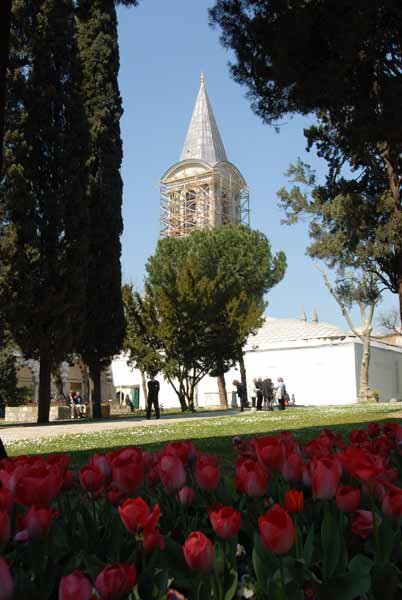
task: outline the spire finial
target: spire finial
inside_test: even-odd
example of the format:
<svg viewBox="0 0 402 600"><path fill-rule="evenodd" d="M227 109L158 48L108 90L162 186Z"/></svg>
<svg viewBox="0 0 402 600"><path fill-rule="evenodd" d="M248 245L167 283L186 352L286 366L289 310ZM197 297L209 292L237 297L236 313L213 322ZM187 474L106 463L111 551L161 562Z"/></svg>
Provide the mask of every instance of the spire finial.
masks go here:
<svg viewBox="0 0 402 600"><path fill-rule="evenodd" d="M200 83L202 86L205 82L205 76L204 72L201 72L200 77Z"/></svg>

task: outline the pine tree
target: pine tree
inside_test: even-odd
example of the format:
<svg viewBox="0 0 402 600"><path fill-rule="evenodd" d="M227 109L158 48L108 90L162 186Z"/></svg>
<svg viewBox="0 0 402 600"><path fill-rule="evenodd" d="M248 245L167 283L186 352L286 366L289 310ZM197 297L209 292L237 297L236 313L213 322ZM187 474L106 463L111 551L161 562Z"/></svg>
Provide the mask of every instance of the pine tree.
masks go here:
<svg viewBox="0 0 402 600"><path fill-rule="evenodd" d="M76 349L85 317L85 298L87 267L87 244L88 214L86 194L86 126L79 91L79 72L75 42L75 23L72 0L14 0L13 8L8 96L6 109L5 170L0 190L3 216L0 226L0 302L16 341L24 354L40 360L39 405L38 422L48 422L50 398L50 379L52 366Z"/></svg>
<svg viewBox="0 0 402 600"><path fill-rule="evenodd" d="M123 228L121 212L122 198L122 183L120 172L122 157L122 146L119 123L122 112L122 106L118 83L119 57L115 4L107 0L81 0L78 9L78 43L82 67L82 93L89 129L90 142L88 195L90 216L89 261L87 293L86 323L81 348L82 356L88 365L93 386L94 417L101 417L101 369L110 363L112 356L120 351L123 343L125 326L121 288L121 268L120 261L121 251L120 236Z"/></svg>

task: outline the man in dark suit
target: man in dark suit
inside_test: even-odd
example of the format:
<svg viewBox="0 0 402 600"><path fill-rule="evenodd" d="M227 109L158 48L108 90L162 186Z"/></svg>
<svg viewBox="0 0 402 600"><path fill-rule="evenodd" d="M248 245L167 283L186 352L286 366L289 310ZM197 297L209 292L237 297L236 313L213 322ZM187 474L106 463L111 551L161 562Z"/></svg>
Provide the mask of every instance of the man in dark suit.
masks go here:
<svg viewBox="0 0 402 600"><path fill-rule="evenodd" d="M151 419L152 405L154 406L156 418L159 419L160 415L159 403L158 398L160 386L159 382L156 380L154 375L151 375L149 380L147 384L148 389L147 408L147 419Z"/></svg>

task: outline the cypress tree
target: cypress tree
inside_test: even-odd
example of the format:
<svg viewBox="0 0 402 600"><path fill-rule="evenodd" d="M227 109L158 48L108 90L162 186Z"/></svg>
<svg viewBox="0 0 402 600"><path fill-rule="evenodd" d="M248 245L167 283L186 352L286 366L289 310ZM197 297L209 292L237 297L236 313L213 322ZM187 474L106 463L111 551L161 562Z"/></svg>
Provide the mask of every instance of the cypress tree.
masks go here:
<svg viewBox="0 0 402 600"><path fill-rule="evenodd" d="M118 84L119 56L115 4L109 0L80 0L78 7L78 42L82 72L82 93L89 130L88 191L90 222L86 323L80 351L89 368L93 389L94 417L101 417L101 369L110 363L112 356L120 351L123 343L125 326L121 288L121 267L120 262L121 250L120 237L123 228L121 212L122 196L122 183L120 172L122 157L122 146L119 123L122 112L122 104Z"/></svg>
<svg viewBox="0 0 402 600"><path fill-rule="evenodd" d="M51 368L69 353L76 350L85 317L85 298L87 267L87 244L88 214L86 194L86 126L79 90L79 72L75 42L75 21L72 0L14 0L13 7L8 95L6 110L5 169L0 191L3 214L0 239L0 302L16 341L26 356L40 359L39 405L38 422L47 422L49 417Z"/></svg>

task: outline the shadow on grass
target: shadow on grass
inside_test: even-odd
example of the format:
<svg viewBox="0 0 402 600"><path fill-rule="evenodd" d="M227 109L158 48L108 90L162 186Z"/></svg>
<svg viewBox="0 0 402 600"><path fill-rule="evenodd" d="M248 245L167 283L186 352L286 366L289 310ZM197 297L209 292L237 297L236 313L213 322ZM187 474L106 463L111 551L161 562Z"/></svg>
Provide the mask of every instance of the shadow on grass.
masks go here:
<svg viewBox="0 0 402 600"><path fill-rule="evenodd" d="M264 432L253 432L241 435L242 439L257 437L270 436L284 430L290 431L300 443L305 443L318 436L321 431L325 428L329 428L347 438L350 432L354 429L362 428L366 427L369 421L357 421L349 423L335 423L293 428L288 427L285 429L278 424L276 428L268 430ZM235 456L232 447L232 440L234 435L239 435L233 431L230 435L216 436L206 436L194 439L197 449L203 452L214 454L220 457L226 469L233 463ZM79 468L89 460L90 456L96 453L108 452L122 448L121 444L114 446L100 446L89 449L76 451L69 451L71 458L71 466L75 469ZM138 444L139 447L150 452L160 450L168 442L165 441L149 442ZM401 418L389 416L380 419L377 415L376 422L383 425L387 422L400 422ZM175 440L179 441L183 438L176 437Z"/></svg>

